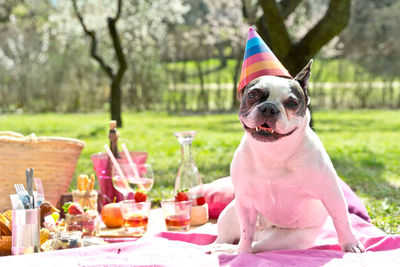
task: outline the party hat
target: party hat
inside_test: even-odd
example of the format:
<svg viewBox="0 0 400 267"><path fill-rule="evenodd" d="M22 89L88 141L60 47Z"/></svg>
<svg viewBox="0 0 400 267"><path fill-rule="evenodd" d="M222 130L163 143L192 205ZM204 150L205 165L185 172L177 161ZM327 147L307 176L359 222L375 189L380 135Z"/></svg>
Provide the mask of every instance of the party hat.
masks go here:
<svg viewBox="0 0 400 267"><path fill-rule="evenodd" d="M292 77L266 44L254 29L250 27L247 40L241 73L240 80L238 88L238 93L250 82L254 79L261 76L268 75L278 76L292 79Z"/></svg>

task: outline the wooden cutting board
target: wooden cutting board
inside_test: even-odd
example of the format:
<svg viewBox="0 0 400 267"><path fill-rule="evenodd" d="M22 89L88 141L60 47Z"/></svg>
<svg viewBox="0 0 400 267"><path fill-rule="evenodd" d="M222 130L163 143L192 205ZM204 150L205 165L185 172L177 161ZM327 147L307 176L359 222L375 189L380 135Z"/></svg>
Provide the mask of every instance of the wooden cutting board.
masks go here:
<svg viewBox="0 0 400 267"><path fill-rule="evenodd" d="M167 230L166 229L165 223L164 221L163 214L161 209L153 209L151 210L150 211L149 217L148 228L146 234L152 234L158 232ZM100 228L100 232L97 236L105 238L113 238L130 237L137 238L138 236L130 234L126 234L123 227L117 228L108 228L102 223L102 224Z"/></svg>
<svg viewBox="0 0 400 267"><path fill-rule="evenodd" d="M150 210L148 226L147 230L146 235L150 235L158 233L166 230L165 223L161 207L157 209ZM100 228L100 232L98 235L99 237L108 238L129 238L127 237L137 238L137 236L130 234L126 234L123 227L117 228L107 228L103 223ZM199 226L191 226L188 232L204 233L211 234L216 234L216 229L215 224L217 220L213 219L207 223L203 225Z"/></svg>

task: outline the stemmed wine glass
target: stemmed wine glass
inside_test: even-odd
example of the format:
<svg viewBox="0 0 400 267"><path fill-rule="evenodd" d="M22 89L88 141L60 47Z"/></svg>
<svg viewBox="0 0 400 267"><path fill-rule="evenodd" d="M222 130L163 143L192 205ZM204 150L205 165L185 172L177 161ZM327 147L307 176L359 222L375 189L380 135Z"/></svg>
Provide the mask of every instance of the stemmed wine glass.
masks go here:
<svg viewBox="0 0 400 267"><path fill-rule="evenodd" d="M150 191L154 183L154 177L153 168L151 164L147 163L144 164L136 165L138 170L139 177L135 177L131 170L128 175L127 174L129 185L132 190L144 190L148 193Z"/></svg>
<svg viewBox="0 0 400 267"><path fill-rule="evenodd" d="M127 200L129 193L133 193L133 191L131 187L129 185L129 177L127 176L127 172L123 169L124 165L121 164L120 166L122 170L124 173L125 177L121 177L121 176L113 166L112 171L112 182L115 189L123 195L124 200Z"/></svg>

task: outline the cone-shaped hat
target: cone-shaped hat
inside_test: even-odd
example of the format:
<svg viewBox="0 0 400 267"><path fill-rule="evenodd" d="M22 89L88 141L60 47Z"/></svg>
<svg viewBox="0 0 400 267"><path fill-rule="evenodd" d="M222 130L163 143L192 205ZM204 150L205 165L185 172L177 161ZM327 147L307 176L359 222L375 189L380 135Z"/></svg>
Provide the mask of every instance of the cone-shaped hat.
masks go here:
<svg viewBox="0 0 400 267"><path fill-rule="evenodd" d="M250 82L254 79L261 76L268 75L278 76L292 79L292 77L266 44L254 29L250 27L247 40L241 73L238 89L238 93Z"/></svg>

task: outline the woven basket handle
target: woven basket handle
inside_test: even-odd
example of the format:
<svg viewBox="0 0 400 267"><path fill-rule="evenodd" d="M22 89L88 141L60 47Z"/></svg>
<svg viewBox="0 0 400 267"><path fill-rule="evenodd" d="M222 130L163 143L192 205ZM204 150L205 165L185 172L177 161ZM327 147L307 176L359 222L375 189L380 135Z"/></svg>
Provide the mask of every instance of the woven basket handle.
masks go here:
<svg viewBox="0 0 400 267"><path fill-rule="evenodd" d="M10 131L0 131L0 137L5 137L20 138L24 138L24 135L21 134L16 132Z"/></svg>
<svg viewBox="0 0 400 267"><path fill-rule="evenodd" d="M25 141L32 143L37 143L38 141L38 137L33 133L31 133L31 134L25 137L24 136Z"/></svg>
<svg viewBox="0 0 400 267"><path fill-rule="evenodd" d="M10 131L0 131L0 137L3 138L13 140L19 139L28 143L32 143L36 144L38 141L38 137L33 133L32 133L29 135L25 136L19 133Z"/></svg>

